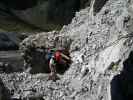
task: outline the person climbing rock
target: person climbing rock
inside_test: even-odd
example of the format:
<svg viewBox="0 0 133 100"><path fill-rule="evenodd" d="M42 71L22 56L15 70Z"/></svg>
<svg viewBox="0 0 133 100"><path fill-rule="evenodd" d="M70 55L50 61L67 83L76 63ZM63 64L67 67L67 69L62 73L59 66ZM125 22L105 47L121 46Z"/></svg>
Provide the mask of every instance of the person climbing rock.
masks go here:
<svg viewBox="0 0 133 100"><path fill-rule="evenodd" d="M62 53L63 50L56 50L54 52L53 51L51 52L50 51L48 52L49 53L48 55L49 55L48 59L49 59L49 66L51 73L49 77L49 79L55 80L58 79L58 76L56 75L56 67L57 67L57 64L64 64L65 65L66 63L69 63L66 60L70 60L70 58L64 54ZM52 52L53 52L53 53Z"/></svg>

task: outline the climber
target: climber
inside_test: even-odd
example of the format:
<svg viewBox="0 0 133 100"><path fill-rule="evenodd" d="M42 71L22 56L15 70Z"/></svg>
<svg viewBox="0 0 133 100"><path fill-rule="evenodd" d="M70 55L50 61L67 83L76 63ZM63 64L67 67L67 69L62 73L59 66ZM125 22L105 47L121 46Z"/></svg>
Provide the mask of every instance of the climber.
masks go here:
<svg viewBox="0 0 133 100"><path fill-rule="evenodd" d="M49 54L48 60L49 58L49 66L51 73L50 77L48 78L50 79L55 80L59 77L56 75L56 68L57 64L64 64L69 63L66 61L70 61L70 57L69 57L62 53L62 50L54 50L56 51L52 50L54 51L48 52L49 53L48 56Z"/></svg>

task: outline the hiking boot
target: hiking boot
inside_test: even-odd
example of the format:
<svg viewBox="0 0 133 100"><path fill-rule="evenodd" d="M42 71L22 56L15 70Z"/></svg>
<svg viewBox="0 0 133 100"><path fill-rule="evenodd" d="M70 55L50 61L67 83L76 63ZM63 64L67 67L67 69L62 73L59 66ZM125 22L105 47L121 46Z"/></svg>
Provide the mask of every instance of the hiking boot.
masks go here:
<svg viewBox="0 0 133 100"><path fill-rule="evenodd" d="M59 80L59 77L56 75L49 75L48 80L53 80L54 81Z"/></svg>

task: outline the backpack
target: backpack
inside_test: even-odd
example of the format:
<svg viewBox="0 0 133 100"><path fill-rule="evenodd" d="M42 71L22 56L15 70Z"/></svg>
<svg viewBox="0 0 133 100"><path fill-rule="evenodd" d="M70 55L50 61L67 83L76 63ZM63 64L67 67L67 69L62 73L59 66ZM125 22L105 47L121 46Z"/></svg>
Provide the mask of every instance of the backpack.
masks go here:
<svg viewBox="0 0 133 100"><path fill-rule="evenodd" d="M49 62L50 60L54 54L55 50L54 52L54 49L48 49L46 56L46 58Z"/></svg>
<svg viewBox="0 0 133 100"><path fill-rule="evenodd" d="M49 60L50 62L51 57L52 59L53 53L49 52L47 55L48 62Z"/></svg>
<svg viewBox="0 0 133 100"><path fill-rule="evenodd" d="M56 51L54 55L56 61L59 62L61 61L61 52L57 51Z"/></svg>

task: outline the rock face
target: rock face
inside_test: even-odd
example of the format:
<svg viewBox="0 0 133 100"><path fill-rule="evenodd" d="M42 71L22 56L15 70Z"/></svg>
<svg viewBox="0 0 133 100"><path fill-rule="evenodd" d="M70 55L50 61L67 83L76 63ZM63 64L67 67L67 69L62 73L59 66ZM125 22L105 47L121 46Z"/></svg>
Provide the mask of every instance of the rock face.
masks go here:
<svg viewBox="0 0 133 100"><path fill-rule="evenodd" d="M51 81L47 81L47 74L36 74L32 75L28 73L23 73L1 74L0 76L4 83L10 90L14 90L13 96L20 98L21 96L22 100L26 98L35 98L35 100L39 98L49 100L128 100L133 99L132 84L132 65L133 37L133 33L132 35L133 30L132 25L133 27L132 19L133 21L133 12L132 8L133 2L132 0L107 0L109 1L104 1L105 5L103 7L99 6L101 10L97 13L97 11L93 13L94 9L95 1L92 2L91 8L87 8L77 12L71 23L63 28L59 33L57 32L42 33L37 35L30 36L30 37L24 40L21 47L24 54L29 55L24 60L29 59L27 63L31 64L31 60L35 62L34 64L35 68L39 69L36 65L43 61L44 61L43 57L41 53L43 46L45 52L45 48L54 47L61 47L59 46L65 47L67 43L66 40L71 41L73 42L68 42L69 46L70 46L69 51L70 51L73 62L68 70L64 73L63 77L59 75L60 79L55 82ZM37 54L40 60L37 62L38 57L36 60ZM57 36L59 39L55 40ZM36 52L39 51L39 54ZM35 61L32 59L36 59Z"/></svg>
<svg viewBox="0 0 133 100"><path fill-rule="evenodd" d="M129 98L133 98L132 96L132 92L128 87L128 86L132 87L130 84L129 80L133 80L131 78L126 80L125 80L129 74L131 70L129 70L126 74L118 76L114 77L114 76L120 73L121 73L122 68L126 66L125 61L127 64L127 62L131 65L133 64L129 61L133 58L129 57L128 56L132 50L133 49L132 38L133 37L132 32L132 11L131 7L133 3L122 0L109 0L106 4L101 10L101 11L94 16L92 12L88 12L88 9L85 9L78 13L77 12L77 17L75 17L72 21L72 23L62 30L62 32L64 31L71 34L68 35L72 38L73 41L71 47L72 53L73 61L76 61L71 66L69 71L68 71L64 77L65 80L72 79L71 82L73 84L73 80L79 80L77 81L82 83L80 84L81 88L86 87L88 88L88 90L82 94L82 92L78 93L74 96L78 97L74 99L79 100L83 98L84 98L92 100L111 100L109 99L116 100L122 100L123 96L126 96L124 100L128 100ZM73 88L77 89L76 87L73 85ZM76 73L72 76L71 73ZM78 89L80 91L83 89ZM113 76L114 78L112 81ZM118 81L113 81L116 80ZM111 85L109 84L112 83ZM113 95L116 94L115 96Z"/></svg>
<svg viewBox="0 0 133 100"><path fill-rule="evenodd" d="M71 46L71 50L74 51L71 56L73 57L73 61L76 61L71 66L69 71L68 71L64 77L65 80L72 79L71 81L72 85L75 78L79 81L77 82L81 82L80 87L83 88L83 87L88 88L88 90L84 92L76 93L76 100L81 100L84 98L92 100L111 100L109 99L116 100L121 100L125 98L124 100L128 100L129 98L133 98L132 96L132 92L129 88L128 86L132 87L131 82L130 84L129 80L133 80L126 77L131 75L129 74L131 70L128 64L132 65L133 64L129 61L132 59L130 54L129 59L128 56L133 48L132 40L133 38L132 31L131 26L132 28L132 12L131 7L132 3L131 2L127 2L123 0L109 0L106 4L101 10L101 11L94 16L93 17L92 12L88 12L88 9L82 10L81 12L77 13L77 17L73 19L71 24L66 27L67 30L61 30L63 31L67 31L67 33L71 33L69 35L72 39L73 41ZM129 67L128 71L125 75L121 74L115 77L114 76L120 73L121 73L122 68L126 66L127 69ZM73 86L73 88L78 89L74 85ZM76 73L72 76L71 73ZM77 90L81 91L83 89L79 89ZM123 68L124 72L125 74L125 68L124 70ZM112 80L113 76L115 78ZM111 85L109 84L112 83Z"/></svg>

